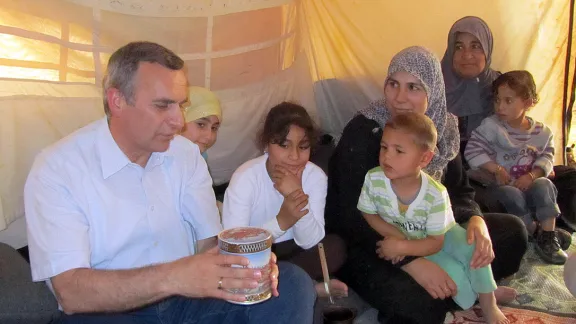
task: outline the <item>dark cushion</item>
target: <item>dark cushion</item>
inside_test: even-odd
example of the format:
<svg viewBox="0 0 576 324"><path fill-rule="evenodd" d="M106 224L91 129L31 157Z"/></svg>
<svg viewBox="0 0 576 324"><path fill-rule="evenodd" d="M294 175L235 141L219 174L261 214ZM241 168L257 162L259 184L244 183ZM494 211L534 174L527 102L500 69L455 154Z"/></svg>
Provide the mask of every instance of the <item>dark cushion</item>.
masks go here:
<svg viewBox="0 0 576 324"><path fill-rule="evenodd" d="M0 323L5 324L11 324L22 323L33 324L48 323L59 315L57 302L44 282L36 283L32 282L30 266L22 256L15 249L8 245L0 243Z"/></svg>

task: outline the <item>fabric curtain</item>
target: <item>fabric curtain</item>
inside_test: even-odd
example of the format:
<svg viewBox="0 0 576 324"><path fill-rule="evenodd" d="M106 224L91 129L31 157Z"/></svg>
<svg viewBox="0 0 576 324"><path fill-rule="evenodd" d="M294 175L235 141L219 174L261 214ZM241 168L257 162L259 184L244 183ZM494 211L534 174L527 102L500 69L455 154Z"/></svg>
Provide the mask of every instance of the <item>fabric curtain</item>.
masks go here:
<svg viewBox="0 0 576 324"><path fill-rule="evenodd" d="M306 107L324 131L337 137L348 120L371 100L380 97L388 63L393 55L406 46L421 45L432 49L440 59L445 50L448 31L453 22L466 15L480 16L490 25L495 37L493 67L499 70L528 69L534 74L542 100L529 114L548 124L556 134L557 147L561 146L563 80L566 52L569 1L521 0L443 1L441 5L435 1L333 0L0 0L0 151L0 231L23 214L22 192L26 177L34 157L41 149L103 115L100 83L107 60L113 51L128 42L138 40L154 41L169 47L186 61L190 85L205 86L215 91L223 104L223 122L216 145L209 152L209 166L216 184L225 183L241 163L260 154L255 145L255 135L270 107L284 100L296 101Z"/></svg>

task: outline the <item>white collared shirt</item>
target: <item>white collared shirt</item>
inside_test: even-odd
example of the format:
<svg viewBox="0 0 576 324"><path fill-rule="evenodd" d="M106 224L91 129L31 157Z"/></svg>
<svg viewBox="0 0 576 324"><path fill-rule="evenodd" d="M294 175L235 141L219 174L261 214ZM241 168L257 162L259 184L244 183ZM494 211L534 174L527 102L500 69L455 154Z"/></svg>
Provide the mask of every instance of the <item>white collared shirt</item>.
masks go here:
<svg viewBox="0 0 576 324"><path fill-rule="evenodd" d="M276 190L266 168L267 154L242 164L234 173L225 194L223 209L222 222L225 229L242 226L252 226L261 227L270 231L276 243L294 239L296 244L304 249L309 249L323 239L325 234L324 223L324 212L327 190L327 178L322 169L311 162L306 164L302 177L302 189L309 197L309 204L304 208L310 211L300 219L288 231L281 231L276 218L284 200L282 194Z"/></svg>
<svg viewBox="0 0 576 324"><path fill-rule="evenodd" d="M24 196L33 281L47 280L65 271L77 268L108 269L126 269L173 261L193 253L193 236L199 240L217 235L221 227L210 175L197 146L181 136L175 138L166 152L152 154L145 168L130 161L115 143L105 118L88 125L70 135L43 151L36 158L25 185Z"/></svg>

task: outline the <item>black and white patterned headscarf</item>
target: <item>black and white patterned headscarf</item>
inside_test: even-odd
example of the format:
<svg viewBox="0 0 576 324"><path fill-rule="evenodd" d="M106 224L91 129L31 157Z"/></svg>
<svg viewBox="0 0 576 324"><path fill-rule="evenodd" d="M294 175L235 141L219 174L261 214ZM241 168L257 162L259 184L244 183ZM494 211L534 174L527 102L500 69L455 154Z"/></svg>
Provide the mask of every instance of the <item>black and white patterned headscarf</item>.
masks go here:
<svg viewBox="0 0 576 324"><path fill-rule="evenodd" d="M456 117L447 112L445 91L445 87L440 63L433 53L423 47L413 46L402 50L392 58L388 71L388 75L385 84L390 76L399 71L405 71L419 79L424 86L428 101L428 107L425 113L435 124L438 134L438 141L434 157L425 170L430 175L437 180L441 180L444 170L449 162L458 155L460 141ZM387 108L385 98L372 102L366 109L359 111L364 116L375 121L382 127L390 119L391 115Z"/></svg>

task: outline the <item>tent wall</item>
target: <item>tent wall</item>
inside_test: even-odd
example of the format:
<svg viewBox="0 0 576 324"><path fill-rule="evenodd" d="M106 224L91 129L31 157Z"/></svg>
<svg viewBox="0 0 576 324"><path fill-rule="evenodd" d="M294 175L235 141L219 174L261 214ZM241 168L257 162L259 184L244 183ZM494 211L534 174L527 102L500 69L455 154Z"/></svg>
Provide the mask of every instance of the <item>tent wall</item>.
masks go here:
<svg viewBox="0 0 576 324"><path fill-rule="evenodd" d="M440 58L444 52L448 30L454 21L465 15L477 15L486 20L494 32L495 42L492 66L502 71L513 69L528 69L535 75L542 101L530 114L549 125L557 134L561 134L562 89L569 1L520 0L434 1L318 0L44 0L0 0L0 173L0 232L15 219L23 216L22 191L26 176L35 155L39 150L91 121L103 116L100 82L108 58L115 49L129 41L146 40L158 42L174 50L187 62L190 84L208 87L217 92L223 104L224 119L217 144L209 152L209 165L217 184L227 181L236 167L260 153L254 144L255 134L269 108L283 100L296 100L306 107L326 132L338 135L351 116L371 100L380 96L388 62L396 52L409 45L422 45L432 49Z"/></svg>
<svg viewBox="0 0 576 324"><path fill-rule="evenodd" d="M338 79L336 87L330 82L322 82L321 95L328 99L319 105L320 113L333 116L325 119L325 128L338 133L360 105L380 96L388 62L399 50L412 45L421 45L432 49L441 59L446 48L448 32L453 22L466 15L474 15L482 17L492 29L494 36L493 68L504 72L517 69L528 69L534 76L542 101L531 111L531 115L549 125L556 134L556 146L561 147L563 80L568 24L569 1L528 1L524 0L508 1L491 0L483 1L420 1L416 2L396 1L376 1L319 0L303 2L299 16L306 27L308 39L307 51L312 58L311 70L315 81ZM347 100L358 106L336 107L330 106L330 99L342 96L340 85L343 81L353 94L354 100L346 93ZM321 111L328 106L330 111Z"/></svg>

